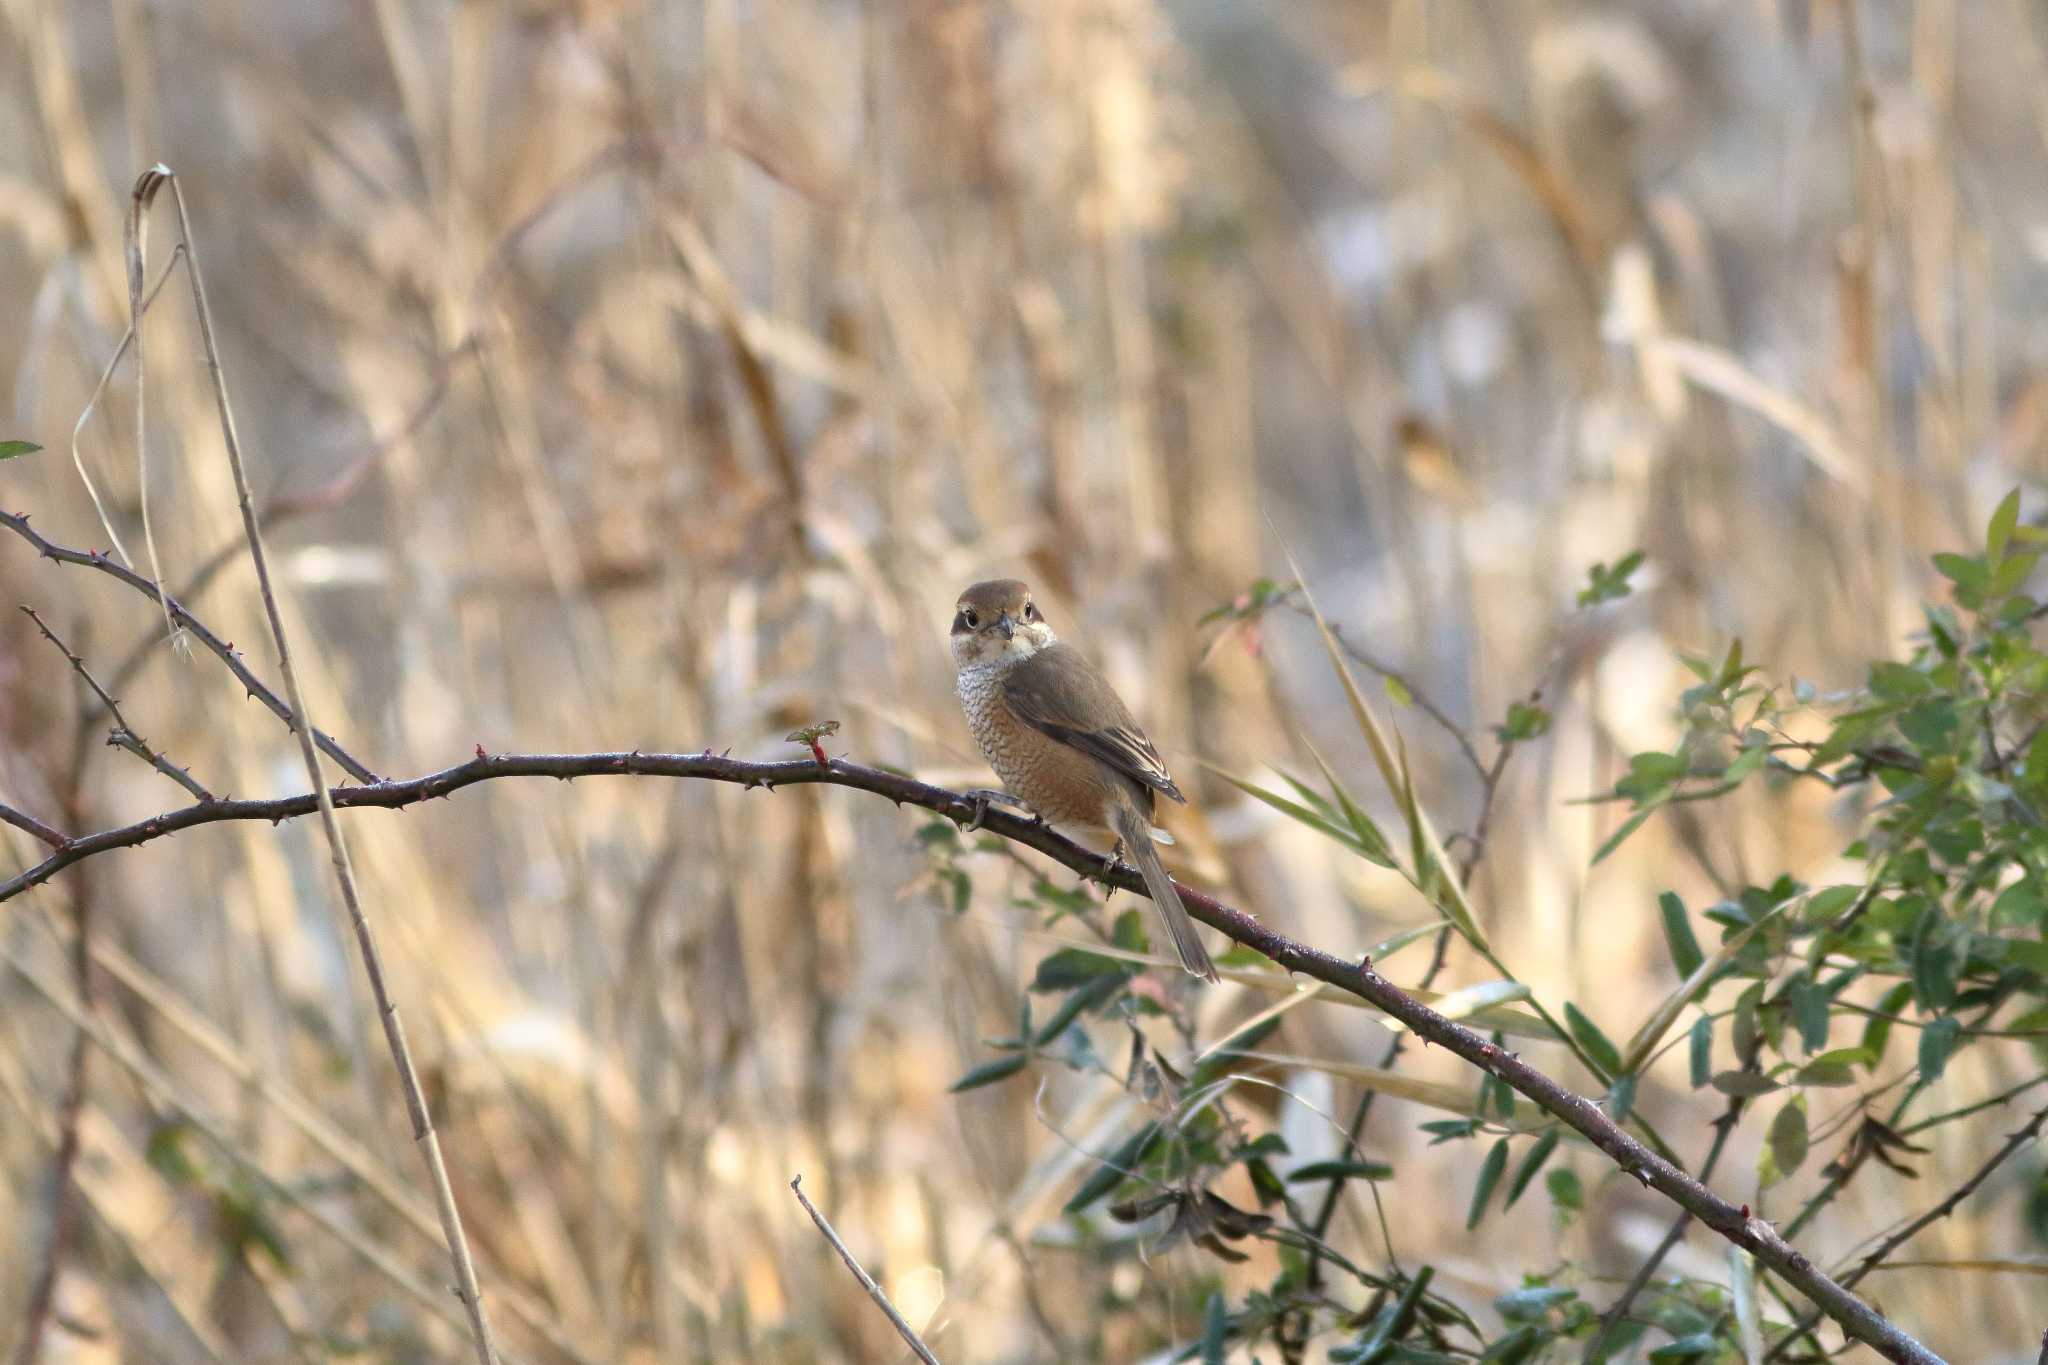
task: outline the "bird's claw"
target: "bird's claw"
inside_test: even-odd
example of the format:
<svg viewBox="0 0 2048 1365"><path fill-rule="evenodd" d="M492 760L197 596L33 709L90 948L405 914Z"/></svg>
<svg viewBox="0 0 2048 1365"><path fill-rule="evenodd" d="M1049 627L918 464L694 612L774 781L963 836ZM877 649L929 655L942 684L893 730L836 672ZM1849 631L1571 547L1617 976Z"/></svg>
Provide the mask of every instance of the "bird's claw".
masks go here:
<svg viewBox="0 0 2048 1365"><path fill-rule="evenodd" d="M1023 808L1023 803L1011 793L989 789L977 789L964 793L973 805L973 816L964 828L965 832L972 833L981 829L992 801Z"/></svg>

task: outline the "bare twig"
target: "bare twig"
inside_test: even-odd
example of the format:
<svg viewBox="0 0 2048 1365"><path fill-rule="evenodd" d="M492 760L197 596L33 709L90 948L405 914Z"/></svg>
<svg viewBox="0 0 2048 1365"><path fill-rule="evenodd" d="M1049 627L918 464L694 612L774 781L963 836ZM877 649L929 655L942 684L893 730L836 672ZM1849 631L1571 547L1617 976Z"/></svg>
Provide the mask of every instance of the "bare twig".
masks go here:
<svg viewBox="0 0 2048 1365"><path fill-rule="evenodd" d="M1442 1017L1372 969L1280 935L1258 919L1192 887L1178 888L1190 914L1282 966L1346 990L1407 1025L1419 1036L1495 1076L1574 1129L1629 1173L1747 1251L1818 1305L1849 1333L1891 1359L1928 1365L1940 1359L1816 1268L1766 1223L1711 1190L1622 1130L1592 1100L1579 1096L1469 1028ZM390 781L271 800L231 800L183 808L131 825L83 837L0 887L0 901L48 879L64 867L114 848L138 846L195 825L230 820L278 820L308 815L322 806L404 808L476 783L510 776L642 775L705 779L758 788L819 783L852 787L933 811L962 823L975 818L979 804L969 795L836 758L823 768L810 759L759 763L711 755L652 754L636 752L557 755L480 755L464 764L408 781ZM1099 855L1046 826L997 808L982 807L983 830L1037 850L1077 873L1142 895L1145 883L1133 869L1106 870Z"/></svg>
<svg viewBox="0 0 2048 1365"><path fill-rule="evenodd" d="M342 831L323 777L310 714L296 676L284 623L278 606L226 388L182 186L168 168L158 166L144 173L138 182L137 196L144 204L160 185L168 184L177 213L199 333L254 570L290 704L291 721L314 794L343 902L354 929L365 971L400 1080L415 1139L422 1152L457 1282L456 1291L466 1311L480 1365L496 1365L496 1355L478 1281L431 1116L395 1003L391 999L380 954L363 908Z"/></svg>
<svg viewBox="0 0 2048 1365"><path fill-rule="evenodd" d="M884 1313L915 1355L927 1365L940 1365L937 1359L876 1283L861 1266L828 1222L800 1189L801 1175L790 1181L790 1188L813 1221L869 1296Z"/></svg>
<svg viewBox="0 0 2048 1365"><path fill-rule="evenodd" d="M44 557L58 562L94 568L115 578L152 601L164 604L174 620L226 665L246 690L288 725L293 724L293 710L252 672L230 642L224 642L174 598L167 598L147 579L100 551L82 551L55 544L30 527L28 516L0 511L0 524L28 541ZM378 776L327 735L317 730L312 731L317 745L355 779L374 783Z"/></svg>
<svg viewBox="0 0 2048 1365"><path fill-rule="evenodd" d="M15 826L41 841L54 847L61 848L69 842L69 836L31 815L14 807L0 803L0 821Z"/></svg>
<svg viewBox="0 0 2048 1365"><path fill-rule="evenodd" d="M216 799L210 791L190 775L189 770L177 766L151 747L125 718L116 699L98 682L85 663L33 608L24 605L20 608L35 624L47 640L65 656L72 668L95 694L106 709L115 727L108 737L107 744L129 751L179 784L201 802Z"/></svg>

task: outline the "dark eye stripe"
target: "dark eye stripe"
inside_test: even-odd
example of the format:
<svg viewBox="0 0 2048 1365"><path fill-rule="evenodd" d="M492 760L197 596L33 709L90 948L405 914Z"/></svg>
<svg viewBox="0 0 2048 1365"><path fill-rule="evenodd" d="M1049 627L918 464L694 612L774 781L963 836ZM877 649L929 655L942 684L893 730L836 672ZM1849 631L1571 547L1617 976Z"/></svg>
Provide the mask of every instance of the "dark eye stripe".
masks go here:
<svg viewBox="0 0 2048 1365"><path fill-rule="evenodd" d="M952 624L952 631L957 632L962 632L974 629L967 612L957 613Z"/></svg>

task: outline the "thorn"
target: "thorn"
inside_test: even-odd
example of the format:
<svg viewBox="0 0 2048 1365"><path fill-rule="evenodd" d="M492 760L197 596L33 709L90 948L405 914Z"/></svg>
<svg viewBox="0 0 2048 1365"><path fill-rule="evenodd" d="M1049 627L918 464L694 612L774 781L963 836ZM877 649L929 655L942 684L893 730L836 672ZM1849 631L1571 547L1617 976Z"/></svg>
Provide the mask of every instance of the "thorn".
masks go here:
<svg viewBox="0 0 2048 1365"><path fill-rule="evenodd" d="M489 757L481 743L476 743L474 750L474 755L477 760L484 761Z"/></svg>
<svg viewBox="0 0 2048 1365"><path fill-rule="evenodd" d="M1740 1216L1745 1222L1749 1220L1751 1213L1750 1206L1745 1203L1740 1206Z"/></svg>

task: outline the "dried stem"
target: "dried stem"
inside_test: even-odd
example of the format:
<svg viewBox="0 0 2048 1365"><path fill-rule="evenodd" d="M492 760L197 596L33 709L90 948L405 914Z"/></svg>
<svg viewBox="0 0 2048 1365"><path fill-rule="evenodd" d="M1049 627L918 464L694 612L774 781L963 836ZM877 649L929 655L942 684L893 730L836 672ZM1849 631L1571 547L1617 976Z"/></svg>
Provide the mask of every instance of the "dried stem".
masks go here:
<svg viewBox="0 0 2048 1365"><path fill-rule="evenodd" d="M824 1235L869 1296L884 1313L915 1355L927 1365L940 1365L937 1359L876 1283L861 1266L828 1222L800 1189L801 1175L790 1181L790 1188L820 1231Z"/></svg>
<svg viewBox="0 0 2048 1365"><path fill-rule="evenodd" d="M324 782L311 719L292 661L287 634L273 588L264 543L224 381L201 271L181 185L166 167L146 171L137 186L137 199L145 203L161 185L169 185L177 212L200 337L258 587L290 703L290 719L316 801L342 900L356 934L360 955L400 1081L416 1141L422 1152L457 1281L456 1291L466 1311L480 1365L496 1365L496 1355L478 1281L436 1133L400 1018L386 983L384 967L361 898L333 802ZM156 595L169 607L168 597L159 590Z"/></svg>

